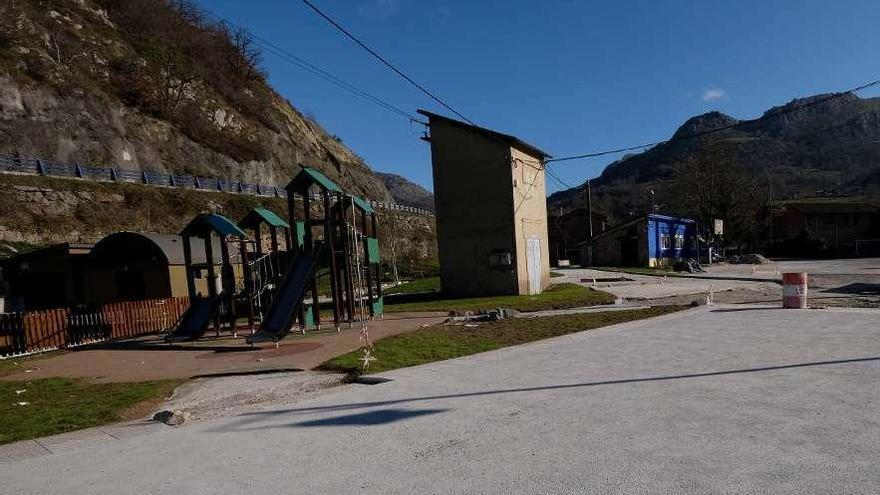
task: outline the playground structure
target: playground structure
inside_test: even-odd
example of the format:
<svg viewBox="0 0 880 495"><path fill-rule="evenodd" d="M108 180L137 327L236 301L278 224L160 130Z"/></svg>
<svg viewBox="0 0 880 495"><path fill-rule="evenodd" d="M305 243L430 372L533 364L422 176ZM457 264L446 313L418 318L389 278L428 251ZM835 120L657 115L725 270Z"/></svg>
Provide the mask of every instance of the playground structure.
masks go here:
<svg viewBox="0 0 880 495"><path fill-rule="evenodd" d="M289 223L265 208L254 208L237 225L221 215L203 214L196 217L182 232L187 281L191 304L173 331L166 336L167 341L198 340L212 325L216 335L226 327L237 337L237 319L246 313L251 334L247 338L248 343L279 342L297 325L304 334L308 328L320 328L323 317L321 308L330 306L333 325L338 331L345 322L350 326L383 315L377 215L371 205L362 199L346 193L328 178L316 170L306 167L286 186ZM205 251L205 264L194 264L192 253L193 237L202 239ZM196 280L204 279L205 292L198 291ZM263 228L268 228L269 244L265 246ZM214 258L218 247L220 252L219 271Z"/></svg>

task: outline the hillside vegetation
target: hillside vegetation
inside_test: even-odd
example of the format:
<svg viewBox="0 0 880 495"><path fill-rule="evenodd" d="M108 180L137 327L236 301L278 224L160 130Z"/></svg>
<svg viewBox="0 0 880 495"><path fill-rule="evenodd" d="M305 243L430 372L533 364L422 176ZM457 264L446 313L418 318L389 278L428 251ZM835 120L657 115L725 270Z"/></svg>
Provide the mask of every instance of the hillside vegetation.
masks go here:
<svg viewBox="0 0 880 495"><path fill-rule="evenodd" d="M370 198L386 201L391 198L386 188L358 156L268 87L259 52L246 32L208 18L191 0L17 0L0 2L0 151L63 161L125 168L170 171L256 183L283 185L299 170L300 163L318 168L344 188Z"/></svg>
<svg viewBox="0 0 880 495"><path fill-rule="evenodd" d="M284 199L218 192L212 192L132 184L100 182L22 175L0 174L0 189L6 192L0 196L0 258L47 244L69 242L94 242L108 234L119 231L179 233L196 214L215 211L237 222L254 206L268 207L286 218L287 205ZM435 262L437 256L433 217L395 211L379 210L379 236L383 259L396 261L401 272L408 275L414 268Z"/></svg>

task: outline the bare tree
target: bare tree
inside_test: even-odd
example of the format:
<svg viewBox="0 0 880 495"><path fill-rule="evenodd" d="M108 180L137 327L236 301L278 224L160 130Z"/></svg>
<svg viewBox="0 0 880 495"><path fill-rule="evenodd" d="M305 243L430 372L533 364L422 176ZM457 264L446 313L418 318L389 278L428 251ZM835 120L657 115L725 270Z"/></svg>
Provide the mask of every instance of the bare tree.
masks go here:
<svg viewBox="0 0 880 495"><path fill-rule="evenodd" d="M762 227L763 217L761 213L764 207L759 190L758 181L738 163L735 148L717 144L706 148L697 156L688 156L678 163L669 192L672 201L683 211L699 220L704 226L708 226L716 218L725 220L725 237L735 242L745 242L751 245L756 244Z"/></svg>

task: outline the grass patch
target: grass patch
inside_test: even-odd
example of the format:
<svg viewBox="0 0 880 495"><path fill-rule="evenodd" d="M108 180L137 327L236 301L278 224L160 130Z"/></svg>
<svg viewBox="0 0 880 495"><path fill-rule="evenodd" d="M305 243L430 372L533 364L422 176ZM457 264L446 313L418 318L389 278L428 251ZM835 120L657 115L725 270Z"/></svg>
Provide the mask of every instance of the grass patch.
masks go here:
<svg viewBox="0 0 880 495"><path fill-rule="evenodd" d="M147 401L154 401L168 396L181 381L173 380L126 383L93 384L85 381L63 378L49 378L30 381L0 382L0 424L4 425L0 432L0 444L52 435L120 421L126 419L126 412ZM23 406L17 403L28 402Z"/></svg>
<svg viewBox="0 0 880 495"><path fill-rule="evenodd" d="M565 274L560 272L554 271L550 271L550 277L553 278L557 278L566 276Z"/></svg>
<svg viewBox="0 0 880 495"><path fill-rule="evenodd" d="M475 328L459 326L434 326L375 341L374 356L378 359L370 365L369 373L380 372L454 358L591 329L668 314L683 309L683 306L661 306L641 309L531 318L514 318L491 323L484 323ZM361 373L361 351L357 350L334 358L320 365L320 369L356 375Z"/></svg>
<svg viewBox="0 0 880 495"><path fill-rule="evenodd" d="M426 292L439 292L441 287L440 276L436 276L434 277L430 277L418 279L408 282L403 283L396 287L392 287L385 290L385 294L406 294Z"/></svg>
<svg viewBox="0 0 880 495"><path fill-rule="evenodd" d="M475 311L491 309L501 307L525 312L554 309L566 309L587 306L610 304L615 301L615 295L574 284L563 283L551 286L542 293L537 295L505 296L459 299L442 299L434 301L388 304L385 308L387 312L422 311Z"/></svg>

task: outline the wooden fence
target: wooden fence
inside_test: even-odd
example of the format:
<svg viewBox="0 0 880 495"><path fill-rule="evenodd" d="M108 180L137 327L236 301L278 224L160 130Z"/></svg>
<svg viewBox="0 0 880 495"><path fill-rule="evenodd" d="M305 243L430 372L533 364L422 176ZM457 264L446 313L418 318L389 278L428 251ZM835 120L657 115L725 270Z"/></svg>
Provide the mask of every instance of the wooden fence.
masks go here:
<svg viewBox="0 0 880 495"><path fill-rule="evenodd" d="M11 314L0 314L0 356L5 357L42 352L63 348L70 348L97 342L128 338L170 330L189 307L188 297L180 297L108 304L92 310L58 309Z"/></svg>

